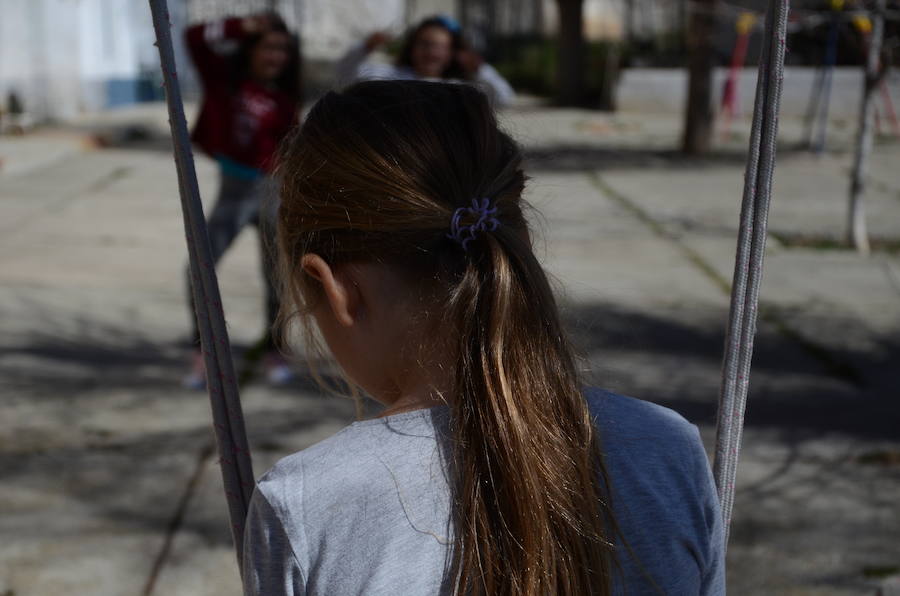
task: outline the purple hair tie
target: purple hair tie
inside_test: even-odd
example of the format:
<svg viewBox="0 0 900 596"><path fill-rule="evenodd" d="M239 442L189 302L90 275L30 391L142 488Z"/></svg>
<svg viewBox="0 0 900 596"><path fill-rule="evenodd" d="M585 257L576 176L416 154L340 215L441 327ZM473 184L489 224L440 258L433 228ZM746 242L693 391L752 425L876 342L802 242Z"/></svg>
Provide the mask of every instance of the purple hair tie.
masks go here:
<svg viewBox="0 0 900 596"><path fill-rule="evenodd" d="M496 217L497 207L491 207L489 198L483 198L479 200L473 198L471 207L461 207L455 210L451 220L451 231L447 236L461 245L466 252L468 244L479 232L492 231L496 230L500 223ZM477 219L469 225L461 224L461 219L466 216Z"/></svg>

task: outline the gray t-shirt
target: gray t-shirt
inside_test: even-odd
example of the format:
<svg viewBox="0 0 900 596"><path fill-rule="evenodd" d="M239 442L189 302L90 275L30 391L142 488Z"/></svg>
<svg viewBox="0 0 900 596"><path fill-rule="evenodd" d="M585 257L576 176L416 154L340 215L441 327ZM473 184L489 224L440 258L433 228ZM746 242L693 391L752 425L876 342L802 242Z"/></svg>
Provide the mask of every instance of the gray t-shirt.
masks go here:
<svg viewBox="0 0 900 596"><path fill-rule="evenodd" d="M244 590L246 595L438 595L452 592L447 570L452 532L450 520L450 495L445 466L448 408L438 407L354 423L328 439L279 461L258 483L250 505L244 540ZM708 462L696 427L671 410L650 403L598 390L588 390L585 395L599 432L611 484L614 515L630 551L620 544L617 553L621 573L615 573L614 586L616 594L725 595L723 531L720 510Z"/></svg>

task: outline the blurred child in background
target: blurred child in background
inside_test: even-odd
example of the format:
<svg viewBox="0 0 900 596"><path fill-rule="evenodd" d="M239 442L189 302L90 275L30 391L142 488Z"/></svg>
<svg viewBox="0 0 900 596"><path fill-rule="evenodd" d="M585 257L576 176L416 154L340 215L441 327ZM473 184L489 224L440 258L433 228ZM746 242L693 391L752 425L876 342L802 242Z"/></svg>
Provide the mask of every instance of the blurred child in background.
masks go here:
<svg viewBox="0 0 900 596"><path fill-rule="evenodd" d="M208 219L208 229L214 263L218 261L246 225L253 224L259 231L263 273L266 289L267 353L264 359L269 381L282 384L291 377L290 369L278 353L270 331L279 307L273 279L274 216L277 208L277 190L271 175L276 149L289 130L297 122L301 96L299 44L279 15L269 12L241 18L232 18L191 26L186 33L187 45L203 86L203 99L199 115L193 130L193 141L219 164L220 184L217 200ZM191 370L183 382L187 387L200 388L205 387L205 368L199 348L199 335L192 307L191 311L196 349L192 357Z"/></svg>
<svg viewBox="0 0 900 596"><path fill-rule="evenodd" d="M372 52L390 41L390 35L381 31L373 33L364 41L353 46L339 62L337 77L340 85L345 86L359 80L382 79L406 80L413 79L459 81L468 82L477 86L488 96L494 107L506 107L513 101L515 94L508 82L491 66L469 46L464 37L460 25L450 17L439 15L424 19L408 33L394 64L379 63L367 59Z"/></svg>

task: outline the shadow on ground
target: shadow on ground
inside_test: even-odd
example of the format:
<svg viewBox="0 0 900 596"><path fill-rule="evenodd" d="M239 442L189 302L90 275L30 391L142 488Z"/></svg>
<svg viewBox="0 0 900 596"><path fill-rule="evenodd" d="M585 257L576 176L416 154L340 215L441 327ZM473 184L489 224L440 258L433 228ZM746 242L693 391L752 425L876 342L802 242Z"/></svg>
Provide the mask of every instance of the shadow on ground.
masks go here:
<svg viewBox="0 0 900 596"><path fill-rule="evenodd" d="M24 490L62 492L118 526L157 530L169 523L172 503L186 481L186 465L212 437L208 420L199 419L194 423L161 430L158 423L146 432L119 434L23 452L8 443L0 454L0 476L5 484ZM0 372L3 392L12 398L8 405L51 402L74 420L90 414L79 409L89 407L134 408L137 413L145 400L155 401L157 417L168 409L176 421L182 400L207 400L204 395L178 389L186 351L184 344L162 344L134 334L134 329L100 328L96 322L82 322L91 326L93 340L36 333L0 349ZM762 330L757 340L754 372L758 380L752 386L746 423L749 429L771 432L790 445L831 432L864 439L895 439L900 420L900 403L895 398L895 372L900 366L900 345L895 338L880 337L874 352L860 353L847 347L835 356L867 364L864 388L828 377L817 363L775 332ZM618 385L637 389L695 422L713 423L716 409L714 387L721 358L723 312L649 314L604 303L568 305L564 313L575 343L591 365L602 369L605 362L616 359ZM245 418L253 447L262 451L280 451L291 444L289 437L323 423L344 424L352 418L352 406L344 401L319 394L310 375L301 372L295 385L269 393L271 404L257 400ZM230 536L214 515L188 519L186 529L213 542L230 543ZM821 321L823 333L844 333L855 321L830 319ZM114 404L103 401L103 395L121 395ZM695 374L706 378L705 385L691 384ZM248 346L235 346L238 359ZM53 527L34 530L54 533Z"/></svg>
<svg viewBox="0 0 900 596"><path fill-rule="evenodd" d="M600 146L585 144L529 145L524 146L526 171L557 172L581 172L611 169L650 168L656 171L670 169L701 169L726 166L745 167L747 148L720 148L703 156L688 156L676 148L652 148L623 145ZM783 159L793 154L802 154L807 152L795 147L785 146L779 148L779 158Z"/></svg>
<svg viewBox="0 0 900 596"><path fill-rule="evenodd" d="M0 481L18 494L33 494L44 500L64 498L72 518L102 520L120 530L160 532L171 523L173 507L201 461L197 460L214 442L207 394L180 388L180 381L190 349L186 342L159 343L136 334L134 328L121 328L92 321L74 321L67 329L91 328L88 336L34 333L0 349L0 391L4 396L4 418L10 422L0 433ZM323 394L308 371L302 368L289 386L258 389L246 394L244 416L250 444L257 456L296 450L298 437L318 427L344 425L354 419L354 405L347 400ZM228 546L232 541L227 525L221 523L222 510L187 517L181 528L213 544ZM66 530L44 524L39 513L23 503L23 509L8 521L26 526L30 538L50 537ZM233 345L235 359L239 364L251 346Z"/></svg>
<svg viewBox="0 0 900 596"><path fill-rule="evenodd" d="M900 340L885 334L869 338L872 350L856 349L847 344L840 348L829 347L832 358L859 371L863 383L855 384L834 375L793 341L766 325L761 325L755 341L753 369L746 421L748 427L779 429L796 435L835 432L870 439L896 439L900 421L900 402L896 401L897 372L900 368ZM715 393L723 352L726 311L715 312L675 311L660 317L610 304L597 303L566 306L565 315L574 343L592 368L603 369L605 361L613 356L625 362L615 370L618 385L643 389L651 393L639 397L650 398L676 410L692 421L714 424L717 406ZM820 337L852 337L861 330L856 319L806 315L805 327L815 329ZM628 366L628 354L638 356L633 367ZM699 376L706 382L703 386L690 385Z"/></svg>

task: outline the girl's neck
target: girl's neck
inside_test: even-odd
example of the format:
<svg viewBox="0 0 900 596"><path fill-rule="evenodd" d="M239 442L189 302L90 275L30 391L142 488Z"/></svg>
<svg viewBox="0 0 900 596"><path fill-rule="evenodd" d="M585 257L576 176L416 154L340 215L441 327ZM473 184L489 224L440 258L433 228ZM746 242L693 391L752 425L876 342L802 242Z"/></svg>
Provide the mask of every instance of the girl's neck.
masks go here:
<svg viewBox="0 0 900 596"><path fill-rule="evenodd" d="M377 417L385 417L403 413L447 405L448 402L440 396L433 394L429 396L406 396L402 397L385 408Z"/></svg>
<svg viewBox="0 0 900 596"><path fill-rule="evenodd" d="M448 351L443 351L443 358L437 357L435 349L429 359L417 359L413 365L401 367L401 374L395 375L394 387L393 391L377 396L378 400L386 406L380 417L448 404L452 398L452 390L454 386L455 367L452 358L447 357Z"/></svg>

